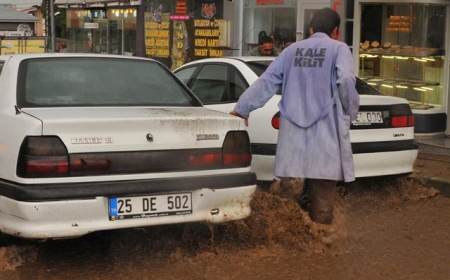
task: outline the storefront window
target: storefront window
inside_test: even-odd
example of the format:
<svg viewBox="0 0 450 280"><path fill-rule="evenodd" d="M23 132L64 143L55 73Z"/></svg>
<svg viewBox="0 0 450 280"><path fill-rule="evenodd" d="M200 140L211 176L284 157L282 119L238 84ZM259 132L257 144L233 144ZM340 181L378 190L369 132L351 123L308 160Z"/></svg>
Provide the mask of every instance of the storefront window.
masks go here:
<svg viewBox="0 0 450 280"><path fill-rule="evenodd" d="M126 9L109 9L107 15L108 23L107 28L108 28L107 32L109 33L108 40L108 53L116 54L129 55L134 55L136 48L136 23L137 9L128 8Z"/></svg>
<svg viewBox="0 0 450 280"><path fill-rule="evenodd" d="M443 109L444 93L445 30L446 14L445 6L429 4L401 4L364 4L361 8L361 32L359 53L360 59L359 77L365 79L368 83L377 87L385 94L407 98L414 110Z"/></svg>
<svg viewBox="0 0 450 280"><path fill-rule="evenodd" d="M250 3L246 0L247 6L244 7L243 24L243 31L244 35L243 42L243 55L247 54L250 50L258 45L258 39L263 35L272 36L275 42L274 46L281 50L287 42L295 42L296 38L296 17L297 11L296 2L286 1L282 4L278 1L257 1L254 3Z"/></svg>
<svg viewBox="0 0 450 280"><path fill-rule="evenodd" d="M133 55L136 49L136 9L130 8L124 9L107 9L85 10L67 10L67 25L69 36L65 47L61 49L61 52L80 52L103 53L126 55Z"/></svg>

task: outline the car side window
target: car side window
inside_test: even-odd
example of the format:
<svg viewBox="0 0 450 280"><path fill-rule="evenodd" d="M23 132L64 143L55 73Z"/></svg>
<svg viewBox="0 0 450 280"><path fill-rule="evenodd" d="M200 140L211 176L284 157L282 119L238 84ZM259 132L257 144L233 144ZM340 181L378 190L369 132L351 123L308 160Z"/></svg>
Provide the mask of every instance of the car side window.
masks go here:
<svg viewBox="0 0 450 280"><path fill-rule="evenodd" d="M186 85L187 85L193 74L197 68L196 66L193 67L185 68L175 73L176 76Z"/></svg>
<svg viewBox="0 0 450 280"><path fill-rule="evenodd" d="M201 100L203 104L212 104L221 102L226 101L227 97L226 89L227 83L227 66L223 65L215 64L204 65L198 74L191 88L195 95Z"/></svg>
<svg viewBox="0 0 450 280"><path fill-rule="evenodd" d="M236 102L242 94L249 86L242 75L233 67L232 68L230 80L230 97L229 101Z"/></svg>

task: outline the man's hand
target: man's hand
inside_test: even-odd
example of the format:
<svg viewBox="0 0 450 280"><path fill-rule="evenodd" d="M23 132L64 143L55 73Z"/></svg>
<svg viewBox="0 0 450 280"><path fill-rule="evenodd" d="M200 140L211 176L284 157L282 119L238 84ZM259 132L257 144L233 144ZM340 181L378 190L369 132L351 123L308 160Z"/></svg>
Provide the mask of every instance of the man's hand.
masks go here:
<svg viewBox="0 0 450 280"><path fill-rule="evenodd" d="M248 128L248 118L245 118L238 113L234 110L233 110L229 112L231 113L230 114L244 119L245 120L245 124Z"/></svg>

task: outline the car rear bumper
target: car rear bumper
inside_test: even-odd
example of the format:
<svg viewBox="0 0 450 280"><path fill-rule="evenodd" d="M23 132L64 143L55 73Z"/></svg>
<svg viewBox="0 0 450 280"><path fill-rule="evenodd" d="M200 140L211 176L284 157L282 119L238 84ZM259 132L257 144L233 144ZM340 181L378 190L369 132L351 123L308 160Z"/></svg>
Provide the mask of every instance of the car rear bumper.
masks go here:
<svg viewBox="0 0 450 280"><path fill-rule="evenodd" d="M257 185L219 189L198 189L192 192L192 214L141 218L110 221L109 216L108 197L103 196L87 199L66 200L39 202L25 202L13 200L0 195L0 226L1 232L23 238L36 239L65 238L81 236L95 231L149 226L191 222L222 223L245 218L251 214L250 202Z"/></svg>
<svg viewBox="0 0 450 280"><path fill-rule="evenodd" d="M400 174L407 174L412 172L414 163L418 153L418 144L413 140L407 140L403 141L393 141L366 143L352 143L353 154L355 170L355 177L370 177L391 175ZM257 180L264 181L272 181L275 177L273 172L274 170L276 144L258 144L252 146L252 171L257 174Z"/></svg>
<svg viewBox="0 0 450 280"><path fill-rule="evenodd" d="M187 177L165 178L116 181L109 181L81 183L47 184L21 184L0 180L0 195L8 197L15 200L24 201L34 201L53 200L83 198L91 198L99 196L104 196L137 195L142 194L181 191L206 188L215 189L220 189L237 187L250 185L254 185L256 181L256 174L246 172L244 173L227 174Z"/></svg>
<svg viewBox="0 0 450 280"><path fill-rule="evenodd" d="M48 186L41 185L29 187L8 184L16 191L15 196L28 199L23 201L3 195L0 196L0 228L1 232L23 238L38 239L61 238L77 237L95 231L148 226L192 222L222 223L245 218L251 213L250 203L256 188L256 178L254 173L246 173L245 177L241 174L212 176L206 179L202 177L177 179L153 180L96 183L86 190L86 184L70 184L75 189L64 187L70 195L63 195L60 185ZM192 213L176 215L117 220L109 220L109 197L153 195L157 194L180 193L192 193ZM48 188L56 190L56 197L50 199ZM84 190L78 196L74 195L80 190ZM34 201L30 197L41 198ZM36 186L36 190L28 191Z"/></svg>
<svg viewBox="0 0 450 280"><path fill-rule="evenodd" d="M253 154L252 157L251 170L256 173L258 182L259 181L272 181L275 179L274 172L275 155L263 155Z"/></svg>
<svg viewBox="0 0 450 280"><path fill-rule="evenodd" d="M407 150L403 151L390 152L355 154L353 154L355 170L355 178L382 176L393 175L408 174L413 172L413 166L418 154L418 150Z"/></svg>

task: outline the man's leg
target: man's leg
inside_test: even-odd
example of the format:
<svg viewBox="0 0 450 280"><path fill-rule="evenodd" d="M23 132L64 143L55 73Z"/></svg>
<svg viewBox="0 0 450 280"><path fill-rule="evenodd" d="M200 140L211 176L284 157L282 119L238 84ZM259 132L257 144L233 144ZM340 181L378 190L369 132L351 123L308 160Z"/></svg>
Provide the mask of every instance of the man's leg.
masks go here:
<svg viewBox="0 0 450 280"><path fill-rule="evenodd" d="M307 179L311 185L311 203L309 211L309 215L312 221L323 224L331 224L333 220L333 215L335 198L337 183L338 182L330 180L312 179Z"/></svg>

